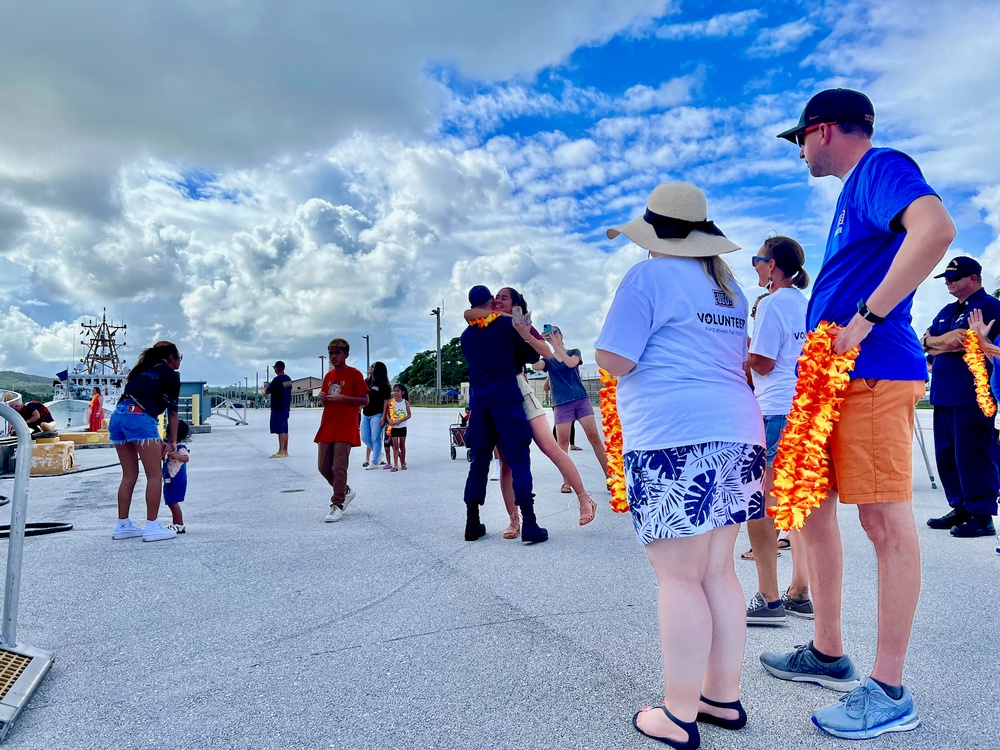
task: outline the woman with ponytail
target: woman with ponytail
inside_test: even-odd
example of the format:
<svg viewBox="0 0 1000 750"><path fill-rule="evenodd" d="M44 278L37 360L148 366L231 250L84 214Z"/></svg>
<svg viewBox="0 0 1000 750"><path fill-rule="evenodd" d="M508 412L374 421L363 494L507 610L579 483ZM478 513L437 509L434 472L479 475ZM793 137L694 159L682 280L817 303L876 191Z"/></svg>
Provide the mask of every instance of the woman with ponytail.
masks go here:
<svg viewBox="0 0 1000 750"><path fill-rule="evenodd" d="M147 542L173 539L177 532L162 526L157 519L162 491L162 477L161 464L164 453L176 453L180 380L177 374L182 358L175 344L161 340L143 351L128 376L124 392L109 422L109 438L115 445L122 470L122 477L117 496L118 518L112 538L117 540L140 537ZM145 498L146 504L146 526L142 530L131 521L129 514L132 496L138 478L140 462L146 478ZM167 439L166 452L158 430L158 417L167 412Z"/></svg>
<svg viewBox="0 0 1000 750"><path fill-rule="evenodd" d="M758 302L748 357L748 365L762 413L767 444L766 449L765 498L770 505L774 502L770 495L774 478L772 465L780 436L790 410L796 383L796 362L805 340L807 300L800 290L808 287L809 277L804 268L805 256L801 244L783 235L767 238L752 261L760 285L770 293ZM808 619L813 618L804 550L795 531L789 533L793 562L791 583L783 594L778 587L777 571L778 535L772 519L767 516L747 523L753 558L757 566L758 592L747 601L747 623L753 625L776 625L784 623L787 614Z"/></svg>

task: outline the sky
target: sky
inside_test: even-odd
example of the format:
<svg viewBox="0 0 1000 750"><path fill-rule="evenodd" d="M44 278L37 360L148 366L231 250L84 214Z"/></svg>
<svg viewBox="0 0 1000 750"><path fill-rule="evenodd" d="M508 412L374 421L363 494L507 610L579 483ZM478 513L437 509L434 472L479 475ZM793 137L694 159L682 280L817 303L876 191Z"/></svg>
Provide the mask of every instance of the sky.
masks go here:
<svg viewBox="0 0 1000 750"><path fill-rule="evenodd" d="M126 359L160 338L175 341L184 355L182 378L222 385L265 377L265 367L282 358L293 378L319 374L327 340L340 335L352 343L351 363L364 369L366 334L372 361L384 360L392 377L436 340L434 308L443 305L441 340L460 335L470 286L514 286L526 296L535 323L556 323L593 370L593 345L619 280L644 254L622 237L609 242L603 230L639 215L657 183L689 181L706 191L710 218L744 249L727 256L750 299L758 293L749 258L775 232L799 239L815 277L841 183L836 177L811 178L795 147L774 136L796 122L805 100L821 89L844 85L867 92L876 106L875 145L899 148L915 157L957 224L958 234L946 258L967 254L982 260L987 288L1000 286L1000 141L993 131L999 118L1000 8L993 0L967 0L959 12L946 0L776 0L770 3L645 0L448 1L207 0L143 3L114 0L23 0L5 5L0 42L0 368L51 376L82 356L79 323L102 314L128 324ZM917 292L912 314L919 333L949 299L942 280L928 279Z"/></svg>

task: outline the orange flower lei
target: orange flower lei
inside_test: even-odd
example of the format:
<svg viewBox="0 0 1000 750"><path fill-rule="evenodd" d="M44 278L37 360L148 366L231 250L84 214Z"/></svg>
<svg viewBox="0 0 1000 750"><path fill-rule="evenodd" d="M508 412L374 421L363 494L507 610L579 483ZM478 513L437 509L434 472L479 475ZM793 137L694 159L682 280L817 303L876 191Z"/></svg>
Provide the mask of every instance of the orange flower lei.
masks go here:
<svg viewBox="0 0 1000 750"><path fill-rule="evenodd" d="M775 519L775 527L782 530L800 529L808 515L827 497L829 490L829 460L825 445L839 416L839 406L843 400L842 393L850 382L849 373L854 367L859 351L857 347L842 355L834 354L832 346L835 337L830 334L837 326L822 321L815 330L807 334L802 354L798 359L798 373L792 408L781 436L774 462L774 487L772 493L778 501L778 505L767 509L767 514Z"/></svg>
<svg viewBox="0 0 1000 750"><path fill-rule="evenodd" d="M602 386L600 390L600 408L602 416L602 424L605 437L605 452L608 459L608 474L611 497L610 505L613 511L621 513L628 512L629 508L624 477L623 450L623 440L620 420L618 415L616 397L617 379L601 368L599 372Z"/></svg>
<svg viewBox="0 0 1000 750"><path fill-rule="evenodd" d="M480 328L484 328L491 324L495 320L501 316L498 312L493 312L482 318L477 318L470 321L468 325L473 325Z"/></svg>
<svg viewBox="0 0 1000 750"><path fill-rule="evenodd" d="M996 414L997 408L991 393L986 366L986 359L974 330L966 329L964 342L965 352L963 359L974 377L975 383L976 398L979 406L985 416L990 417Z"/></svg>

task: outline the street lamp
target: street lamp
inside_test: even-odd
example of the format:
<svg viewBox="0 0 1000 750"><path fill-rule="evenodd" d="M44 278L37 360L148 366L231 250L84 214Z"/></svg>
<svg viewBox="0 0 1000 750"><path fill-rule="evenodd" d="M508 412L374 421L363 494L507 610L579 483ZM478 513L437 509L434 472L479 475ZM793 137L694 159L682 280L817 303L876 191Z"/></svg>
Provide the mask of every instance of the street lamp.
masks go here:
<svg viewBox="0 0 1000 750"><path fill-rule="evenodd" d="M325 374L325 369L324 364L325 366L326 356L320 356L318 357L321 363L321 369L320 380L322 381Z"/></svg>
<svg viewBox="0 0 1000 750"><path fill-rule="evenodd" d="M366 343L366 373L368 367L369 369L371 365L370 358L370 346L369 348L370 340L370 335L363 335L362 337Z"/></svg>
<svg viewBox="0 0 1000 750"><path fill-rule="evenodd" d="M436 342L437 349L436 364L436 381L435 404L440 405L442 381L441 366L441 307L436 307L429 314L436 317L436 331L437 335Z"/></svg>

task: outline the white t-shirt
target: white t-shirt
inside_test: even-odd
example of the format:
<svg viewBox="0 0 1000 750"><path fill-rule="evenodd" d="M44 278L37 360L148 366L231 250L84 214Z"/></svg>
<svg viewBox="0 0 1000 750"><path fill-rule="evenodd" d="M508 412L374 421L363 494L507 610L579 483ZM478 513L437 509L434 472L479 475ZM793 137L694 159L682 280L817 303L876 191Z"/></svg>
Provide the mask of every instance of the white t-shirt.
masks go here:
<svg viewBox="0 0 1000 750"><path fill-rule="evenodd" d="M796 362L805 341L807 300L800 290L793 288L781 288L758 302L753 335L749 348L750 353L756 354L775 360L776 364L769 374L763 375L751 370L755 392L763 415L788 415L793 398L796 380Z"/></svg>
<svg viewBox="0 0 1000 750"><path fill-rule="evenodd" d="M595 347L637 362L633 371L619 379L617 397L625 451L658 449L716 441L765 445L761 412L745 377L747 301L740 291L734 301L709 279L700 260L693 258L657 257L636 264L622 279Z"/></svg>

